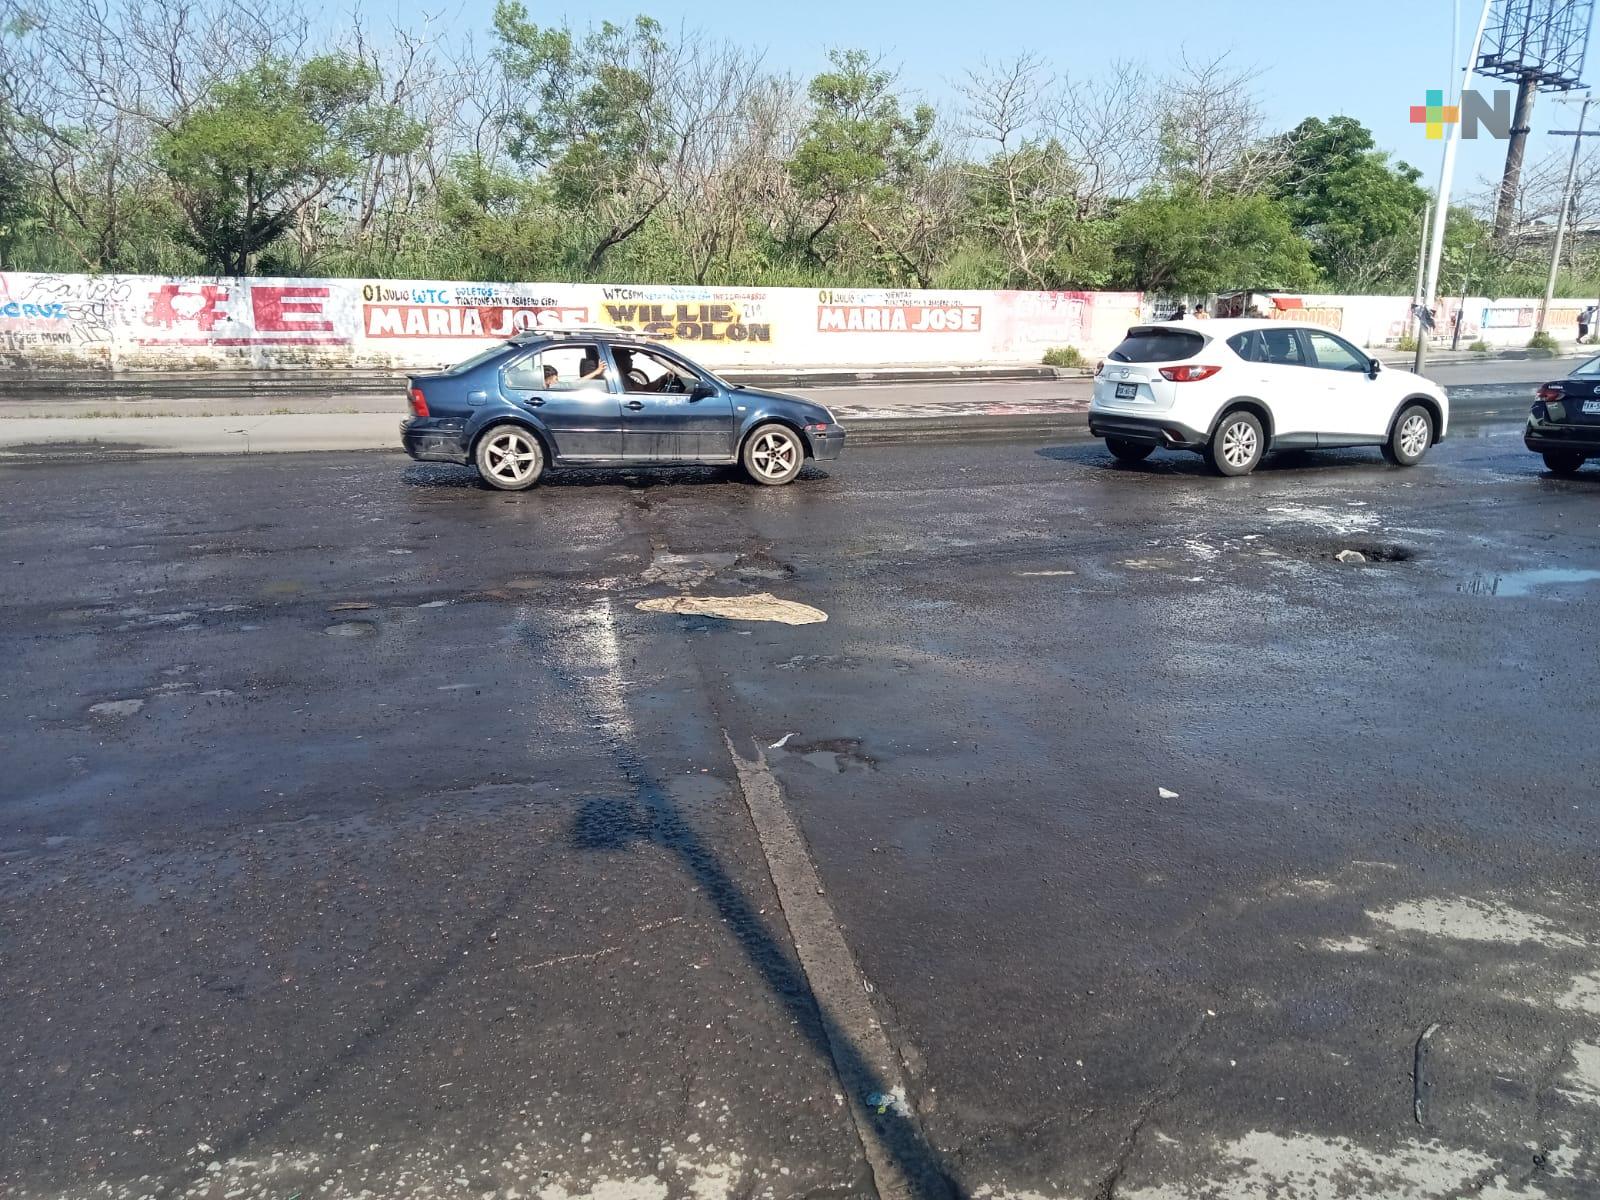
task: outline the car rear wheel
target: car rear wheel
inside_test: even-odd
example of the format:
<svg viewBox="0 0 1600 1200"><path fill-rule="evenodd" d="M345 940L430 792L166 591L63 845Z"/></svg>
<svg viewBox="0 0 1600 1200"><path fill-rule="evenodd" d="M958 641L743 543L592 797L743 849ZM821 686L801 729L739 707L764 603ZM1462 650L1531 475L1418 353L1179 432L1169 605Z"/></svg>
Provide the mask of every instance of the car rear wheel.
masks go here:
<svg viewBox="0 0 1600 1200"><path fill-rule="evenodd" d="M523 426L508 423L493 426L478 439L475 452L475 464L481 478L489 485L501 490L522 490L532 486L538 479L544 467L544 457L538 439Z"/></svg>
<svg viewBox="0 0 1600 1200"><path fill-rule="evenodd" d="M1111 454L1121 462L1133 463L1145 460L1153 453L1155 446L1150 443L1142 443L1116 438L1106 438L1106 445Z"/></svg>
<svg viewBox="0 0 1600 1200"><path fill-rule="evenodd" d="M1586 461L1586 457L1579 452L1567 450L1543 451L1542 457L1548 470L1557 475L1571 475L1578 471Z"/></svg>
<svg viewBox="0 0 1600 1200"><path fill-rule="evenodd" d="M1384 456L1391 464L1402 466L1416 465L1433 442L1433 420L1427 409L1419 405L1412 405L1403 410L1396 420L1389 441L1382 447Z"/></svg>
<svg viewBox="0 0 1600 1200"><path fill-rule="evenodd" d="M1224 476L1242 476L1254 470L1263 456L1265 445L1264 431L1258 418L1248 411L1240 409L1227 412L1218 424L1210 445L1209 458L1215 470Z"/></svg>
<svg viewBox="0 0 1600 1200"><path fill-rule="evenodd" d="M748 475L759 484L776 486L789 483L799 472L804 463L804 448L798 435L786 426L768 423L759 427L747 438L742 455L742 463Z"/></svg>

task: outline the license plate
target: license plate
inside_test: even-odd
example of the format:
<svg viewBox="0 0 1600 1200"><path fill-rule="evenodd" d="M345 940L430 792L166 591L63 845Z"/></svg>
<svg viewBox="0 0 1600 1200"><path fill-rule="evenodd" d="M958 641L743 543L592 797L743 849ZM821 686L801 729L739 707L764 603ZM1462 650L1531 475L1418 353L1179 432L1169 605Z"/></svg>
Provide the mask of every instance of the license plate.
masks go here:
<svg viewBox="0 0 1600 1200"><path fill-rule="evenodd" d="M1138 385L1134 383L1118 383L1116 386L1115 397L1118 399L1131 399L1136 398L1138 391ZM1600 405L1597 405L1596 411L1600 411Z"/></svg>
<svg viewBox="0 0 1600 1200"><path fill-rule="evenodd" d="M1588 415L1600 415L1600 400L1588 400L1583 403L1582 410L1583 414Z"/></svg>

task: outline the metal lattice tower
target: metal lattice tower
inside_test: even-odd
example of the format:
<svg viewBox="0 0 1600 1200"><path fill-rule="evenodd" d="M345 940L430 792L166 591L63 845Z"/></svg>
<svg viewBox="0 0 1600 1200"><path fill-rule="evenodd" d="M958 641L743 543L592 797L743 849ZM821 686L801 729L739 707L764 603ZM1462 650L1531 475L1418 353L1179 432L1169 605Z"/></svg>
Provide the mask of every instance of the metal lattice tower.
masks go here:
<svg viewBox="0 0 1600 1200"><path fill-rule="evenodd" d="M1584 86L1580 81L1593 15L1594 0L1498 0L1485 33L1478 66L1479 74L1519 83L1526 78L1533 79L1539 91L1568 91Z"/></svg>
<svg viewBox="0 0 1600 1200"><path fill-rule="evenodd" d="M1534 98L1538 91L1565 92L1584 87L1581 78L1593 16L1594 0L1496 0L1484 38L1476 70L1483 75L1515 83L1518 88L1506 163L1496 209L1495 237L1503 237L1509 232L1515 209Z"/></svg>

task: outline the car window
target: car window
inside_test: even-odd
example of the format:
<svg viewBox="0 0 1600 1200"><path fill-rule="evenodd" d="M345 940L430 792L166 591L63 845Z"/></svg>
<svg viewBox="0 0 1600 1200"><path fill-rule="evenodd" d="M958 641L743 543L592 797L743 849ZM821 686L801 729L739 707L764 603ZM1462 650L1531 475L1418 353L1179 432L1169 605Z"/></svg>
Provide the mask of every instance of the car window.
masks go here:
<svg viewBox="0 0 1600 1200"><path fill-rule="evenodd" d="M1274 365L1303 366L1307 365L1300 339L1296 336L1296 331L1290 328L1259 330L1261 340L1260 345L1264 357L1258 360Z"/></svg>
<svg viewBox="0 0 1600 1200"><path fill-rule="evenodd" d="M1228 338L1226 344L1236 355L1248 362L1267 362L1268 360L1260 330L1250 330Z"/></svg>
<svg viewBox="0 0 1600 1200"><path fill-rule="evenodd" d="M520 390L535 391L607 390L607 385L603 362L596 345L563 343L548 347L518 360L504 370L506 385Z"/></svg>
<svg viewBox="0 0 1600 1200"><path fill-rule="evenodd" d="M1205 340L1199 333L1182 330L1150 327L1136 327L1129 329L1124 339L1108 356L1112 361L1139 363L1181 361L1192 357L1199 352Z"/></svg>
<svg viewBox="0 0 1600 1200"><path fill-rule="evenodd" d="M1571 376L1591 376L1600 375L1600 355L1581 364L1571 372Z"/></svg>
<svg viewBox="0 0 1600 1200"><path fill-rule="evenodd" d="M629 392L688 392L700 381L686 367L658 353L637 347L613 346L612 351L625 390Z"/></svg>
<svg viewBox="0 0 1600 1200"><path fill-rule="evenodd" d="M1309 342L1314 360L1312 365L1322 369L1365 373L1369 368L1369 361L1366 356L1344 341L1324 332L1313 330L1305 330L1304 335Z"/></svg>

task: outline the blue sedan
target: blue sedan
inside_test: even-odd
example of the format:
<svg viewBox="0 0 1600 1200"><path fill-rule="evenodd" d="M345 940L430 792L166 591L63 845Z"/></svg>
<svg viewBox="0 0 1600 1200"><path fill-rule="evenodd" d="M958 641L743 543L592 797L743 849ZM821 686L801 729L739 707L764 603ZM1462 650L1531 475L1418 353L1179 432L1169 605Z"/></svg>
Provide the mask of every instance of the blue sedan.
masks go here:
<svg viewBox="0 0 1600 1200"><path fill-rule="evenodd" d="M674 351L633 334L609 330L531 332L491 348L444 372L410 377L411 417L400 425L404 447L414 460L474 464L485 483L505 491L532 487L548 465L740 464L755 483L785 485L798 475L806 458L837 459L846 434L827 408L796 397L727 383Z"/></svg>

